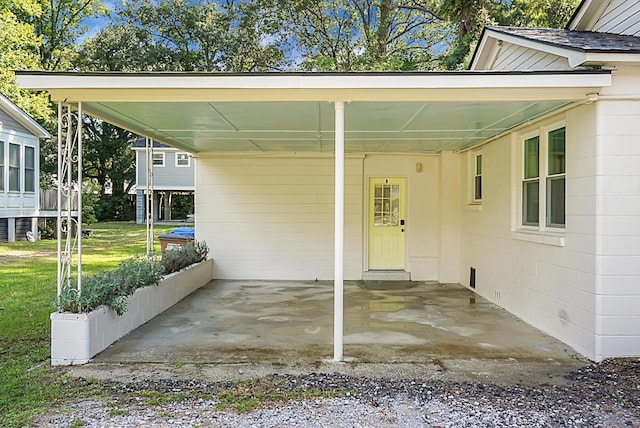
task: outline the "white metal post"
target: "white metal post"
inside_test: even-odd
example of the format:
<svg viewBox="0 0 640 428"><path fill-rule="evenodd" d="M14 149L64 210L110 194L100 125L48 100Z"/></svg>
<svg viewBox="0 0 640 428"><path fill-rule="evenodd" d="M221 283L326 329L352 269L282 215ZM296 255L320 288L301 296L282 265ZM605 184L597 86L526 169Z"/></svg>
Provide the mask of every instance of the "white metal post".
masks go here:
<svg viewBox="0 0 640 428"><path fill-rule="evenodd" d="M334 247L334 361L343 361L343 335L344 289L344 177L345 173L344 158L344 102L335 102L335 224Z"/></svg>
<svg viewBox="0 0 640 428"><path fill-rule="evenodd" d="M62 295L63 277L63 266L62 259L63 255L62 246L62 186L63 181L62 174L63 169L62 142L62 130L63 114L62 105L59 101L58 106L58 145L57 158L58 162L57 169L57 178L58 182L57 201L56 231L57 243L57 257L58 261L57 266L57 296L58 298Z"/></svg>
<svg viewBox="0 0 640 428"><path fill-rule="evenodd" d="M80 293L82 289L82 209L83 211L82 202L83 167L82 166L83 159L82 150L82 125L83 121L82 114L82 103L79 101L77 109L77 180L77 184L78 188L77 193L77 282L78 292Z"/></svg>
<svg viewBox="0 0 640 428"><path fill-rule="evenodd" d="M153 217L154 213L153 180L153 141L150 137L145 137L146 151L146 166L147 170L146 188L146 208L147 254L149 256L153 255L154 250L153 245Z"/></svg>

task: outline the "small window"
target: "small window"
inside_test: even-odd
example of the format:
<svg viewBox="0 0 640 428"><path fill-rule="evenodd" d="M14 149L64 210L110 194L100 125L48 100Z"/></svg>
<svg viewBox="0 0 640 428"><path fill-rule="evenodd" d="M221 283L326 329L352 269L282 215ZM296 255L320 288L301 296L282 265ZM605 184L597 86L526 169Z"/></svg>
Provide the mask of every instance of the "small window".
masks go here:
<svg viewBox="0 0 640 428"><path fill-rule="evenodd" d="M540 140L539 136L535 136L524 141L524 170L523 193L523 225L535 226L539 225L539 158Z"/></svg>
<svg viewBox="0 0 640 428"><path fill-rule="evenodd" d="M482 200L482 154L476 154L474 157L474 187L473 185L474 193L474 201L478 202Z"/></svg>
<svg viewBox="0 0 640 428"><path fill-rule="evenodd" d="M166 166L165 165L165 153L153 153L153 166L162 167Z"/></svg>
<svg viewBox="0 0 640 428"><path fill-rule="evenodd" d="M9 144L9 191L21 191L20 182L20 169L21 165L20 158L20 146L16 144Z"/></svg>
<svg viewBox="0 0 640 428"><path fill-rule="evenodd" d="M190 157L188 153L184 153L180 152L176 154L176 166L181 167L189 167L190 165Z"/></svg>
<svg viewBox="0 0 640 428"><path fill-rule="evenodd" d="M0 191L4 191L5 190L5 186L4 182L5 178L5 143L4 141L0 141Z"/></svg>
<svg viewBox="0 0 640 428"><path fill-rule="evenodd" d="M35 192L36 183L35 170L35 148L33 147L25 146L25 159L24 184L24 188L25 192Z"/></svg>

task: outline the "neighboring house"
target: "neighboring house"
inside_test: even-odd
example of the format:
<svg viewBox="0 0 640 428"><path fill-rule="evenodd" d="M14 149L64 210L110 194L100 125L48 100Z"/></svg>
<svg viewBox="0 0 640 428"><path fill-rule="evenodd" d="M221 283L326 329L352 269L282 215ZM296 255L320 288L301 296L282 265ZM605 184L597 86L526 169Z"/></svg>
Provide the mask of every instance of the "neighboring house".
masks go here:
<svg viewBox="0 0 640 428"><path fill-rule="evenodd" d="M191 73L147 74L17 73L23 87L49 90L54 101L81 102L85 112L194 154L198 164L195 178L197 239L208 242L218 278L257 279L335 279L337 296L343 279L406 278L461 283L594 360L617 356L640 356L640 50L638 1L583 1L566 30L486 28L469 72L437 73L301 73L231 74Z"/></svg>
<svg viewBox="0 0 640 428"><path fill-rule="evenodd" d="M153 146L153 159L154 221L163 220L172 220L172 214L173 198L175 194L186 195L193 199L194 188L194 164L191 154L154 141ZM136 154L136 221L139 225L145 222L146 208L147 174L146 142L144 137L138 137L134 142L132 147Z"/></svg>
<svg viewBox="0 0 640 428"><path fill-rule="evenodd" d="M39 201L40 197L39 174L39 151L41 138L50 138L50 134L22 110L4 96L0 94L0 242L12 242L16 240L25 240L29 231L36 237L38 231Z"/></svg>

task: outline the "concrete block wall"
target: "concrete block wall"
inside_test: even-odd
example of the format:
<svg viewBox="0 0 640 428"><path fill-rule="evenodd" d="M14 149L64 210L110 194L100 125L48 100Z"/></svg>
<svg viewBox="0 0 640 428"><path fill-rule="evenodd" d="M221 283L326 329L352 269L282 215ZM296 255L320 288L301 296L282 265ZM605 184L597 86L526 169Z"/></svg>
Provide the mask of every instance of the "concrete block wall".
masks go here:
<svg viewBox="0 0 640 428"><path fill-rule="evenodd" d="M290 155L286 156L224 156L201 154L197 160L196 225L197 239L206 241L216 262L215 278L224 279L279 279L288 280L310 279L329 280L334 276L334 158L327 156ZM362 278L363 236L363 156L358 156L345 159L345 279L358 279Z"/></svg>
<svg viewBox="0 0 640 428"><path fill-rule="evenodd" d="M461 253L460 276L462 284L469 285L469 268L476 268L476 291L536 327L560 339L584 355L596 360L596 257L594 250L596 239L596 215L593 180L594 167L596 110L594 105L586 105L530 126L492 142L482 148L483 162L483 199L480 207L469 204L466 191L462 191ZM519 226L521 211L521 147L523 135L538 130L549 130L562 122L567 128L566 198L566 230L562 231L528 231ZM472 180L469 168L463 168L462 187L471 186Z"/></svg>
<svg viewBox="0 0 640 428"><path fill-rule="evenodd" d="M594 184L594 205L598 216L596 226L596 241L594 246L596 275L596 354L598 358L640 355L640 101L615 97L597 102L597 117L596 152ZM640 78L632 79L624 75L624 79L632 87Z"/></svg>

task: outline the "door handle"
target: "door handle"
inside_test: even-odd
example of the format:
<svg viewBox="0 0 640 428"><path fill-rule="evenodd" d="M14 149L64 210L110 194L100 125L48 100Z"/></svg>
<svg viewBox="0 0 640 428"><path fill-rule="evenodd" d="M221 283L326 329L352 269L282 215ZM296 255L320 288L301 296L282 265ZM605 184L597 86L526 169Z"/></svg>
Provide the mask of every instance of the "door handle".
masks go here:
<svg viewBox="0 0 640 428"><path fill-rule="evenodd" d="M400 225L403 226L405 225L405 220L403 219L400 220Z"/></svg>

